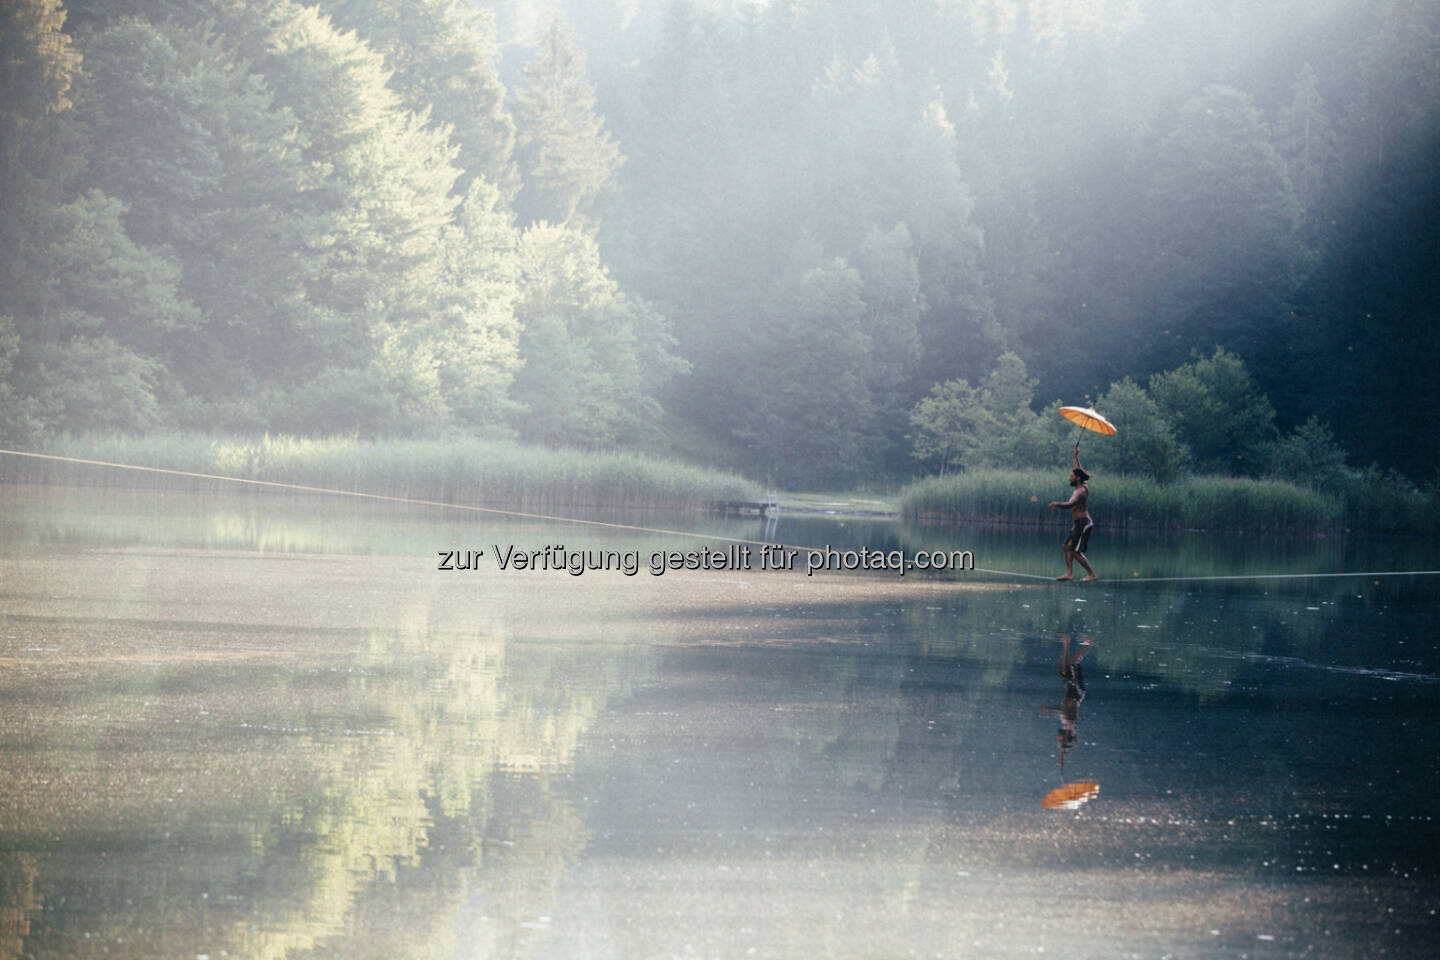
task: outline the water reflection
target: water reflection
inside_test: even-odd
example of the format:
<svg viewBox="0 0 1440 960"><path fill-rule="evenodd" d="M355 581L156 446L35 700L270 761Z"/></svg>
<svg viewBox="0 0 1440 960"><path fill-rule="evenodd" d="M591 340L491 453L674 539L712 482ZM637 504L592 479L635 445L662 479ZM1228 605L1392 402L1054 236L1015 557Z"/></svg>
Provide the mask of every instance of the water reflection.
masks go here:
<svg viewBox="0 0 1440 960"><path fill-rule="evenodd" d="M1100 787L1098 780L1085 778L1070 782L1048 792L1042 799L1042 806L1049 809L1075 810L1098 795Z"/></svg>
<svg viewBox="0 0 1440 960"><path fill-rule="evenodd" d="M554 889L565 863L587 844L586 828L564 786L581 740L598 715L648 676L648 647L611 628L607 644L519 639L504 629L515 613L472 585L424 576L390 585L350 561L300 566L284 558L214 565L187 551L173 551L124 565L99 563L84 576L87 606L144 613L129 619L72 615L86 555L58 562L43 551L6 557L6 586L28 585L2 616L0 697L0 956L409 957L452 953L459 912L481 906L508 938L555 911ZM605 609L593 596L574 595L577 610L558 602L551 611L563 622ZM485 631L451 628L470 619L491 624ZM372 595L340 588L357 579Z"/></svg>
<svg viewBox="0 0 1440 960"><path fill-rule="evenodd" d="M1271 935L1292 955L1432 956L1436 827L1424 800L1437 794L1434 608L1364 591L1157 586L731 572L657 577L435 572L435 548L495 542L580 544L569 532L352 509L272 515L255 502L74 495L0 512L0 957L544 957L1014 955L1020 954L1240 956ZM784 530L766 539L890 549L914 543L901 525ZM1144 903L1135 920L1092 909L1099 902ZM1044 566L1051 547L1037 538L1015 567ZM1052 814L1090 801L1104 782L1106 798L1075 818ZM1123 548L1161 563L1165 543ZM934 547L981 547L962 530ZM1057 882L1093 895L1056 899ZM651 550L641 536L603 545Z"/></svg>
<svg viewBox="0 0 1440 960"><path fill-rule="evenodd" d="M1059 708L1050 707L1042 708L1042 713L1060 718L1060 726L1057 732L1057 764L1063 774L1066 755L1075 747L1078 737L1079 706L1086 696L1086 690L1082 667L1082 662L1094 647L1093 636L1081 633L1073 651L1071 646L1072 636L1067 632L1058 635L1061 647L1057 668L1064 685L1062 704Z"/></svg>
<svg viewBox="0 0 1440 960"><path fill-rule="evenodd" d="M21 957L25 941L30 931L30 917L41 905L35 890L36 858L28 853L0 852L0 960L10 960Z"/></svg>
<svg viewBox="0 0 1440 960"><path fill-rule="evenodd" d="M1078 742L1079 707L1087 695L1082 663L1095 647L1094 636L1087 632L1072 633L1068 631L1055 635L1061 646L1056 668L1063 684L1062 701L1060 707L1041 707L1040 714L1059 718L1059 727L1056 733L1057 749L1057 765L1063 780L1066 757ZM1048 809L1075 810L1099 794L1099 782L1092 778L1085 778L1063 784L1047 792L1042 799L1042 806Z"/></svg>

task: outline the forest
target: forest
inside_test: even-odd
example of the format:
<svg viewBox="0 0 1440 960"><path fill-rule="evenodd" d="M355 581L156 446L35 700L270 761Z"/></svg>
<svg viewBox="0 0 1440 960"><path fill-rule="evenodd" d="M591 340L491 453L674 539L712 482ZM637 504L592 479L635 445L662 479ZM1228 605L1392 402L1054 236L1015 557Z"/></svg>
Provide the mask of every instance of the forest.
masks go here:
<svg viewBox="0 0 1440 960"><path fill-rule="evenodd" d="M1124 428L1116 442L1086 440L1087 465L1164 480L1198 473L1317 482L1347 474L1433 487L1440 470L1440 308L1440 6L1421 0L893 0L498 2L420 0L5 0L0 27L0 437L7 447L38 449L65 436L183 434L483 441L672 457L792 490L876 486L975 467L1069 467L1059 403L1094 404Z"/></svg>

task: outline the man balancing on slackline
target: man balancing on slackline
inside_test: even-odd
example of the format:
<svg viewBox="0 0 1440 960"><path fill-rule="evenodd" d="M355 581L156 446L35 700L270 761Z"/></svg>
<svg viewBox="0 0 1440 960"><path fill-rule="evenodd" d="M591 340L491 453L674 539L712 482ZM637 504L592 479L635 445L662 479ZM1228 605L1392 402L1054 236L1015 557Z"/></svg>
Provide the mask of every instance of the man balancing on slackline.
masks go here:
<svg viewBox="0 0 1440 960"><path fill-rule="evenodd" d="M1070 508L1072 512L1072 527L1063 547L1067 573L1055 579L1062 581L1073 580L1073 561L1077 559L1088 574L1079 582L1090 582L1099 578L1084 554L1094 525L1088 510L1088 489L1086 485L1091 476L1080 466L1077 443L1071 453L1074 465L1068 481L1075 490L1066 502L1052 501L1048 506L1052 509Z"/></svg>

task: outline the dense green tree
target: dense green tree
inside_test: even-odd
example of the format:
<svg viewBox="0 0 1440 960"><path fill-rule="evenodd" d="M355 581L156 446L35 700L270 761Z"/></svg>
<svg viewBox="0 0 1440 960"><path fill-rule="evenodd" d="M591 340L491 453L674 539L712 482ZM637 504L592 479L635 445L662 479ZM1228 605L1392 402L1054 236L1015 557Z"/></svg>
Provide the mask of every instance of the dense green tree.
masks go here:
<svg viewBox="0 0 1440 960"><path fill-rule="evenodd" d="M299 296L290 298L278 319L287 325L282 367L266 371L276 378L280 402L273 415L277 425L305 424L316 409L329 408L352 429L372 431L425 425L429 417L415 418L413 396L425 388L410 381L415 370L387 352L387 344L414 339L413 329L429 323L427 295L415 278L441 251L441 236L459 199L451 193L459 172L450 162L454 152L443 130L430 125L426 116L409 112L389 86L383 59L352 33L341 31L315 9L290 6L277 9L266 56L259 65L277 102L293 115L299 130L299 157L309 169L323 171L323 178L292 198L286 213L299 227ZM333 403L325 399L324 386L345 386L346 401ZM327 429L337 429L326 416Z"/></svg>
<svg viewBox="0 0 1440 960"><path fill-rule="evenodd" d="M164 348L169 374L183 385L188 400L182 419L201 422L217 414L247 426L260 425L257 378L262 368L283 373L286 364L277 362L296 346L294 338L307 311L303 282L308 254L304 233L316 220L303 198L322 178L301 156L295 115L277 104L262 77L252 73L207 29L170 22L162 26L122 17L88 33L86 46L90 67L78 113L107 146L93 155L85 178L126 201L125 232L174 254L181 266L180 287L202 312L202 322L167 339ZM147 65L133 70L136 56Z"/></svg>
<svg viewBox="0 0 1440 960"><path fill-rule="evenodd" d="M434 256L455 200L449 195L456 176L444 135L401 106L379 56L312 9L272 2L264 58L253 65L219 38L221 25L113 21L90 37L94 66L82 114L111 148L93 159L86 176L127 200L127 229L145 241L177 251L183 266L182 288L205 312L204 329L174 338L168 346L173 374L189 385L192 400L182 419L304 430L377 429L395 425L403 404L390 394L415 392L381 350L424 316L424 305L410 274Z"/></svg>
<svg viewBox="0 0 1440 960"><path fill-rule="evenodd" d="M1218 347L1214 354L1151 377L1148 390L1166 421L1173 425L1177 439L1188 448L1197 472L1255 476L1261 474L1267 466L1268 449L1276 437L1275 416L1269 400L1258 388L1238 355Z"/></svg>
<svg viewBox="0 0 1440 960"><path fill-rule="evenodd" d="M519 352L524 364L515 375L513 397L522 407L514 419L521 438L545 444L602 447L636 443L652 431L661 413L655 392L687 366L673 354L666 322L646 304L626 295L603 268L595 241L580 230L542 223L526 229L519 242L520 287L516 313L520 323Z"/></svg>
<svg viewBox="0 0 1440 960"><path fill-rule="evenodd" d="M465 0L327 0L322 6L344 27L355 30L368 46L383 55L386 68L393 72L387 84L399 93L406 108L419 115L428 112L433 122L447 125L458 150L454 161L461 171L455 190L463 195L473 178L482 177L498 187L507 203L513 199L520 183L514 162L515 124L504 107L504 89L497 71L499 56L493 12Z"/></svg>
<svg viewBox="0 0 1440 960"><path fill-rule="evenodd" d="M1347 474L1346 455L1336 442L1332 431L1314 415L1291 432L1275 441L1269 449L1268 474L1294 483L1317 487L1325 487L1344 480Z"/></svg>
<svg viewBox="0 0 1440 960"><path fill-rule="evenodd" d="M873 408L866 379L871 341L865 329L865 302L861 299L862 281L859 272L837 257L815 264L810 251L802 251L774 284L768 298L767 313L756 326L766 339L749 344L751 355L740 377L741 393L731 408L739 420L731 426L735 434L753 452L757 469L770 481L788 486L856 482L870 465L868 444L873 436Z"/></svg>
<svg viewBox="0 0 1440 960"><path fill-rule="evenodd" d="M1187 466L1188 455L1184 446L1177 440L1174 429L1156 401L1138 384L1128 377L1112 384L1095 405L1118 428L1115 436L1085 440L1084 461L1092 470L1143 476L1162 482L1177 479Z"/></svg>
<svg viewBox="0 0 1440 960"><path fill-rule="evenodd" d="M198 326L201 317L195 306L178 294L179 267L171 258L137 245L124 228L124 203L94 188L77 199L49 210L42 237L47 253L47 271L37 279L41 297L34 311L42 315L46 333L70 335L98 329L148 354L160 355L165 336Z"/></svg>
<svg viewBox="0 0 1440 960"><path fill-rule="evenodd" d="M72 193L84 155L72 99L81 59L62 28L65 14L55 3L15 2L3 7L4 107L0 111L0 176L4 182L0 197L0 292L5 388L0 395L9 440L28 440L60 430L141 429L158 423L166 370L158 360L167 337L199 324L199 312L177 290L178 266L162 253L136 244L124 229L124 203L95 189L75 197Z"/></svg>
<svg viewBox="0 0 1440 960"><path fill-rule="evenodd" d="M42 271L47 252L34 241L52 206L72 199L73 179L84 159L83 134L72 113L72 88L79 73L81 56L64 29L66 14L59 0L9 0L0 7L0 313L21 321L25 305L16 301L28 296L34 278Z"/></svg>
<svg viewBox="0 0 1440 960"><path fill-rule="evenodd" d="M934 385L929 393L912 408L910 420L914 433L914 457L940 465L941 473L950 468L994 467L1008 469L1052 466L1061 459L1066 434L1060 417L1037 415L1031 406L1037 381L1029 376L1019 355L1008 352L1000 356L980 387L973 387L962 377Z"/></svg>
<svg viewBox="0 0 1440 960"><path fill-rule="evenodd" d="M1033 411L1032 402L1038 381L1030 376L1022 359L1012 351L999 356L981 388L981 402L993 419L993 431L982 441L973 464L1006 468L1051 466L1060 452L1058 423L1048 422Z"/></svg>
<svg viewBox="0 0 1440 960"><path fill-rule="evenodd" d="M327 233L313 244L321 268L311 280L312 294L319 292L327 306L343 310L362 310L376 292L371 286L429 254L442 227L448 222L458 199L450 194L459 172L451 163L454 152L443 132L429 126L427 116L410 113L387 83L389 76L382 59L354 35L339 30L314 8L295 7L272 31L273 52L264 64L266 78L279 99L295 114L304 134L303 154L309 162L328 166L328 174L316 192Z"/></svg>
<svg viewBox="0 0 1440 960"><path fill-rule="evenodd" d="M166 257L136 245L123 231L121 202L95 189L70 203L52 208L41 222L34 238L46 252L45 269L13 304L20 309L13 328L19 339L11 364L12 391L25 399L24 415L30 435L91 429L139 430L159 423L160 407L156 396L168 386L163 365L158 360L167 337L199 324L199 312L177 292L178 266Z"/></svg>
<svg viewBox="0 0 1440 960"><path fill-rule="evenodd" d="M221 144L217 142L218 119L225 106L206 101L216 90L212 71L218 51L200 49L204 43L183 31L133 19L120 19L89 36L84 44L86 76L80 87L79 115L93 141L105 147L91 153L86 171L86 181L130 203L126 231L138 242L183 247L198 242L210 196L222 174Z"/></svg>
<svg viewBox="0 0 1440 960"><path fill-rule="evenodd" d="M80 58L64 28L66 14L59 0L16 1L0 5L0 154L0 315L8 318L7 344L12 357L18 349L23 335L15 326L17 318L24 329L32 326L40 295L34 280L43 273L47 252L36 240L38 229L49 214L49 207L66 199L77 164L72 154L81 139L72 117L70 91L79 70Z"/></svg>
<svg viewBox="0 0 1440 960"><path fill-rule="evenodd" d="M937 465L942 477L948 470L977 466L978 453L998 429L994 416L985 406L981 390L972 386L962 377L935 384L912 410L910 420L914 433L914 456L921 461Z"/></svg>
<svg viewBox="0 0 1440 960"><path fill-rule="evenodd" d="M129 203L128 231L178 254L183 268L181 289L202 308L206 322L167 340L171 373L187 385L190 396L180 416L184 421L299 430L375 430L500 422L515 356L514 285L514 243L500 199L484 178L475 178L478 209L452 226L458 171L447 129L414 110L388 85L394 76L381 55L316 11L278 0L264 0L261 40L236 9L217 3L218 22L105 20L86 43L94 64L83 111L87 124L111 146L85 173ZM475 108L493 119L499 93L478 94L481 39L469 63L456 68L477 90ZM442 5L429 14L456 14Z"/></svg>
<svg viewBox="0 0 1440 960"><path fill-rule="evenodd" d="M510 411L509 388L520 361L518 350L520 324L515 313L520 281L517 239L508 210L503 207L498 188L479 178L471 182L458 222L444 230L441 257L417 278L429 299L428 322L418 327L420 334L413 348L427 369L421 379L433 388L445 413L464 426L481 427L502 423Z"/></svg>

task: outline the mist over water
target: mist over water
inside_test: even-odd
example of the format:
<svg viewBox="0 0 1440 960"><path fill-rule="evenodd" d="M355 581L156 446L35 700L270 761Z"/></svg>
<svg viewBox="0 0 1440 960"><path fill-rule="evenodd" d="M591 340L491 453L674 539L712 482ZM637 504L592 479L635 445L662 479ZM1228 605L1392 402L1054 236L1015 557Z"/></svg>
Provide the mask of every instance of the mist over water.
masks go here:
<svg viewBox="0 0 1440 960"><path fill-rule="evenodd" d="M1433 582L1056 584L969 573L927 577L734 570L626 576L621 571L437 570L437 550L450 543L572 544L604 550L694 549L682 539L495 518L479 523L407 508L286 498L5 486L3 591L0 864L11 956L482 956L669 955L864 956L895 949L947 956L1013 956L1018 952L1360 955L1428 956L1433 949L1435 737L1440 655L1432 636ZM934 534L886 522L792 517L766 532L762 520L701 522L699 533L886 549ZM1057 531L952 530L984 559L1043 575L1059 567ZM1095 563L1206 563L1206 537L1130 538L1093 548ZM1227 548L1233 571L1281 559L1297 545L1255 545L1254 555ZM1068 807L1042 804L1056 789L1094 790Z"/></svg>

